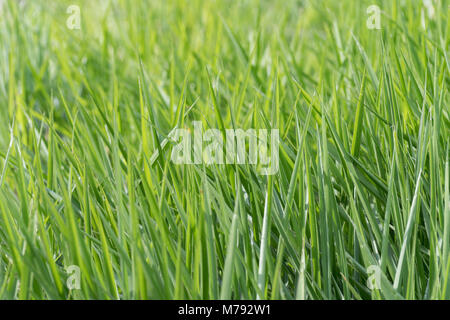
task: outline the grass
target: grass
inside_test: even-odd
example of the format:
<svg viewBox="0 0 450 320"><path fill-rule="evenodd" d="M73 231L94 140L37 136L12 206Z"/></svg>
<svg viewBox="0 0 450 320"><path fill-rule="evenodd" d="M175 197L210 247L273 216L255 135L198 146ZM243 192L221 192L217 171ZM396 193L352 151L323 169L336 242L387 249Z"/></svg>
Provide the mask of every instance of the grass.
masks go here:
<svg viewBox="0 0 450 320"><path fill-rule="evenodd" d="M450 299L450 258L449 87L450 81L448 1L436 1L434 16L430 17L419 0L323 1L221 1L144 1L122 0L98 1L4 1L0 13L0 299ZM254 165L177 165L170 161L172 145L167 136L176 128L192 128L192 121L203 121L203 128L280 129L280 170L275 176L260 175ZM381 9L381 30L366 28L367 8L376 3ZM66 27L68 5L76 4L81 8L81 30ZM68 288L69 266L80 268L80 289Z"/></svg>

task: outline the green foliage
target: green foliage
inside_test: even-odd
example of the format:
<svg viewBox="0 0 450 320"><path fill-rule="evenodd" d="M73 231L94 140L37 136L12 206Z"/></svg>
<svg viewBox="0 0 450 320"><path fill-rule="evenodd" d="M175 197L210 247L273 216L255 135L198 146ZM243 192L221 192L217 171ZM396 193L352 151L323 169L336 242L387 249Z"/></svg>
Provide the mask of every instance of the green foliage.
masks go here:
<svg viewBox="0 0 450 320"><path fill-rule="evenodd" d="M385 0L362 1L340 0L233 1L179 0L157 1L114 0L102 1L6 1L0 10L0 242L0 299L450 299L450 258L449 87L450 81L448 1L437 1L433 18L429 16L421 1ZM274 176L259 175L254 165L175 165L170 159L172 146L168 135L176 128L192 128L192 121L203 121L203 128L280 128L280 171ZM367 8L376 3L381 9L381 30L366 28ZM69 29L66 23L68 5L80 6L81 29ZM80 289L68 289L66 268L72 265L80 267ZM380 270L378 288L368 286L371 265Z"/></svg>

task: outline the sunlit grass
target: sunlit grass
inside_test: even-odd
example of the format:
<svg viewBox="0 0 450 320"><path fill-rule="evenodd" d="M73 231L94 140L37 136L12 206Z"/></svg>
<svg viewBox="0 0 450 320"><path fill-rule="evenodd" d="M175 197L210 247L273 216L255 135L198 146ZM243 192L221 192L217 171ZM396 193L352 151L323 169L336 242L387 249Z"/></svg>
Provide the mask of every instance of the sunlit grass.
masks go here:
<svg viewBox="0 0 450 320"><path fill-rule="evenodd" d="M432 17L419 0L211 1L139 1L131 0L91 1L6 1L0 12L0 299L450 299L450 258L449 87L450 83L448 1L437 1ZM174 128L192 128L192 121L202 121L204 128L280 129L280 170L275 176L260 175L254 165L176 165L170 159L172 144L167 137ZM366 8L376 3L381 9L381 30L366 28ZM67 28L67 6L78 5L81 10L81 30ZM68 289L68 266L80 267L80 289ZM378 289L368 287L367 281L375 269Z"/></svg>

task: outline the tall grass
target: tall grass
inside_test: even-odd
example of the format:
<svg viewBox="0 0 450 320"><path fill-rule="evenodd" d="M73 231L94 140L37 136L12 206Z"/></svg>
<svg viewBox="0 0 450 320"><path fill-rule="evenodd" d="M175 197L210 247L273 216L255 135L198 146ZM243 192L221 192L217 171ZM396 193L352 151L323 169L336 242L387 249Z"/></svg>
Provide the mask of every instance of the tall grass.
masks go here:
<svg viewBox="0 0 450 320"><path fill-rule="evenodd" d="M0 299L450 299L449 88L450 83L448 1L437 1L432 18L419 0L317 1L209 1L191 0L145 1L123 0L95 1L4 1L0 19ZM169 133L176 128L192 128L192 121L203 121L203 128L280 128L280 171L274 176L259 175L254 165L177 165L170 161ZM376 3L382 10L380 30L366 28L367 7ZM81 6L81 30L67 28L67 7L73 4ZM80 289L67 287L68 266L80 267ZM368 284L375 269L375 287Z"/></svg>

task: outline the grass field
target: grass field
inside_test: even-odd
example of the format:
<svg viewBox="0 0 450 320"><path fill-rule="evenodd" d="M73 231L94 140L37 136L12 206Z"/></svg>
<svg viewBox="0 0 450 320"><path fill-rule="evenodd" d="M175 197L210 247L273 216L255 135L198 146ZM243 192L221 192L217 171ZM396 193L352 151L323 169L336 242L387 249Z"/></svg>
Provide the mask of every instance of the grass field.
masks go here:
<svg viewBox="0 0 450 320"><path fill-rule="evenodd" d="M4 0L0 6L0 299L450 299L450 139L449 98L450 76L449 1L389 0L296 0L274 1L178 0L156 1L116 0L26 1ZM279 169L274 175L263 175L253 164L177 164L170 160L174 142L169 134L179 127L193 130L193 121L201 122L204 129L279 129Z"/></svg>

